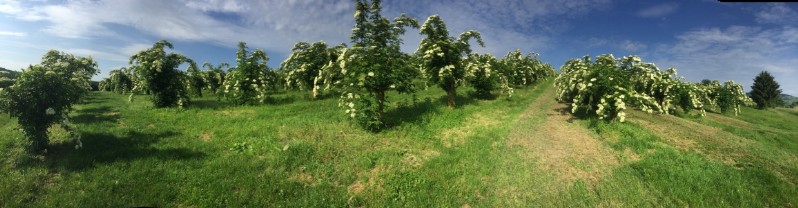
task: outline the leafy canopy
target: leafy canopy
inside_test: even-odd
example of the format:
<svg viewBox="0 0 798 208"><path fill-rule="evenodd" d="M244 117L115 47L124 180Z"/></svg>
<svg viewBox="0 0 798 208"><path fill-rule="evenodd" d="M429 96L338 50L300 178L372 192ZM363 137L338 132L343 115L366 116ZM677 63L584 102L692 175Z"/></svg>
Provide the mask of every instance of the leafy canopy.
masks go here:
<svg viewBox="0 0 798 208"><path fill-rule="evenodd" d="M154 106L158 108L180 106L186 106L189 101L186 87L183 83L187 76L177 68L184 63L190 63L189 67L193 69L197 68L196 63L192 60L181 54L173 53L166 53L165 48L173 49L173 45L164 39L155 43L152 48L138 52L130 58L130 64L134 64L135 73L142 79L136 85L135 89L145 88L152 93L151 99Z"/></svg>
<svg viewBox="0 0 798 208"><path fill-rule="evenodd" d="M774 77L770 73L766 71L762 71L754 78L754 82L752 87L751 96L757 107L761 109L770 108L782 105L784 103L780 97L781 92L780 85L776 82Z"/></svg>
<svg viewBox="0 0 798 208"><path fill-rule="evenodd" d="M89 57L78 57L58 51L52 50L46 53L42 59L41 63L30 67L22 72L13 85L8 88L0 88L0 109L17 119L24 132L25 137L31 142L27 150L36 153L45 150L49 142L48 135L48 127L60 122L62 127L69 131L73 138L78 139L77 134L73 129L67 118L73 104L77 102L90 91L89 79L99 71L96 61Z"/></svg>

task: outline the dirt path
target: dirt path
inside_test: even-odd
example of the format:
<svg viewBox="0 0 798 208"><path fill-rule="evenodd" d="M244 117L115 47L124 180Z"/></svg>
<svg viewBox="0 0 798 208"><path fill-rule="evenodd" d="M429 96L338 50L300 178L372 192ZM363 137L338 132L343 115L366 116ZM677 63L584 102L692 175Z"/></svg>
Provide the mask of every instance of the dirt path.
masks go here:
<svg viewBox="0 0 798 208"><path fill-rule="evenodd" d="M560 188L569 187L571 183L577 180L588 182L598 181L602 176L608 173L619 163L615 153L599 140L593 137L591 132L578 124L572 122L574 118L567 112L568 106L555 101L555 87L550 87L521 115L519 123L509 135L508 146L516 148L520 147L522 156L531 161L536 161L537 167L558 179L560 185L567 185Z"/></svg>

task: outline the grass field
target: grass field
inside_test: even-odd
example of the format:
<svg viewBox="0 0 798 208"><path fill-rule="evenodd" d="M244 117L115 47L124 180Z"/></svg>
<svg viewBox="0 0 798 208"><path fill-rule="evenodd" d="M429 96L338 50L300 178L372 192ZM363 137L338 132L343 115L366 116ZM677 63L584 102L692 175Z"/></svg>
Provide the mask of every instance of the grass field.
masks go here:
<svg viewBox="0 0 798 208"><path fill-rule="evenodd" d="M94 92L73 111L72 120L79 127L84 147L78 150L59 127L51 129L51 147L45 156L25 156L22 147L24 141L15 120L6 115L0 115L0 207L128 207L132 206L187 207L348 207L471 207L606 206L791 207L798 206L798 113L795 109L744 110L740 116L708 113L708 117L652 115L634 112L626 123L607 123L593 119L577 119L564 112L565 105L554 101L554 88L550 81L515 91L514 97L491 100L474 100L460 90L459 108L446 108L445 92L436 88L419 92L415 96L390 94L391 105L386 116L392 120L387 130L377 133L362 131L345 117L335 97L311 101L307 92L282 92L272 96L268 104L256 106L234 106L211 97L196 99L190 109L153 109L145 96L138 96L129 104L127 96L105 92Z"/></svg>

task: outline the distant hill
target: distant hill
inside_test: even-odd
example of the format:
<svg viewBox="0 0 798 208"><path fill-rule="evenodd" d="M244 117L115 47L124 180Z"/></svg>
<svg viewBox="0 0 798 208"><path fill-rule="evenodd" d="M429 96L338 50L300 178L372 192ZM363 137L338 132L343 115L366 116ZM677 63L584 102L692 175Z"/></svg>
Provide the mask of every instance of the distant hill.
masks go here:
<svg viewBox="0 0 798 208"><path fill-rule="evenodd" d="M793 95L784 94L780 94L780 98L784 101L785 106L789 106L796 102L798 102L798 97L792 96Z"/></svg>
<svg viewBox="0 0 798 208"><path fill-rule="evenodd" d="M2 67L0 67L0 88L4 88L13 85L14 81L13 80L20 76L21 72L17 71L10 70Z"/></svg>
<svg viewBox="0 0 798 208"><path fill-rule="evenodd" d="M789 106L793 104L794 103L798 102L798 97L793 96L788 94L780 94L781 101L782 99L784 103L784 106ZM747 92L746 95L751 96L751 92Z"/></svg>

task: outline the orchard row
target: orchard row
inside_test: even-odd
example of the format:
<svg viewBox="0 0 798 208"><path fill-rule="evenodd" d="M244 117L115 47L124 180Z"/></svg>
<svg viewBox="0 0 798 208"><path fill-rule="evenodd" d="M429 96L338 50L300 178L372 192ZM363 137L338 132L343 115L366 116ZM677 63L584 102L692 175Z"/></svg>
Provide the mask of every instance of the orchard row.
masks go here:
<svg viewBox="0 0 798 208"><path fill-rule="evenodd" d="M571 103L571 112L575 114L594 115L602 119L624 121L626 116L625 109L630 108L636 108L649 113L671 114L680 109L686 113L696 109L703 117L706 109L715 110L719 107L721 112L733 111L736 116L743 105L752 106L754 101L745 94L742 86L730 80L721 84L717 81L706 80L700 83L693 83L685 81L683 77L678 77L675 69L661 70L652 63L643 62L639 57L634 56L624 57L617 59L610 55L601 55L592 60L587 56L581 59L573 59L566 62L555 81L558 93L558 100Z"/></svg>

